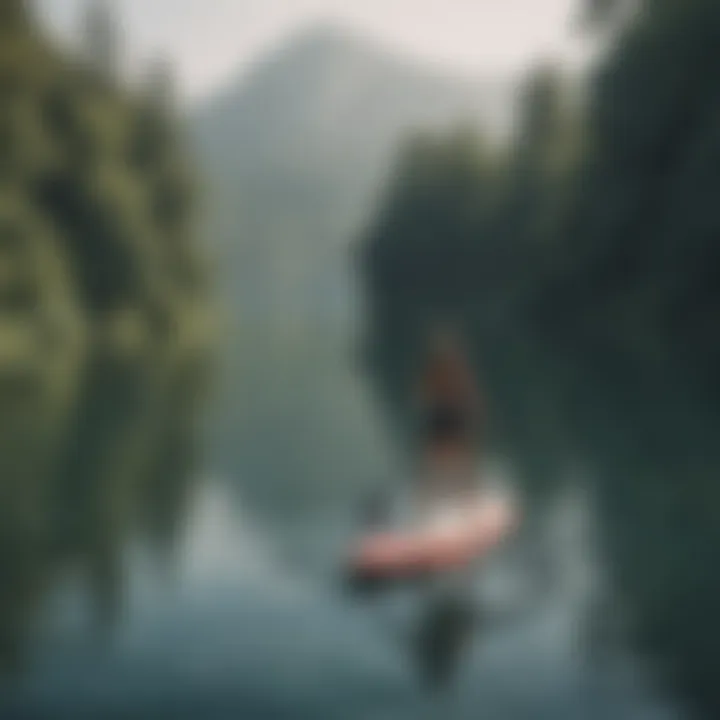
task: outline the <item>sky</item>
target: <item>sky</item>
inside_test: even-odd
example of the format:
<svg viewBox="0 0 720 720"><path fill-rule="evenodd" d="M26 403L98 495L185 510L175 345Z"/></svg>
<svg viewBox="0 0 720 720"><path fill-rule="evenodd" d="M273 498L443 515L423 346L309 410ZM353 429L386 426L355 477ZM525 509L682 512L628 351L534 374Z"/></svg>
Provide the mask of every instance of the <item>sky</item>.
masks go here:
<svg viewBox="0 0 720 720"><path fill-rule="evenodd" d="M423 62L463 75L515 74L534 60L555 57L574 63L583 61L589 50L587 43L572 33L581 0L106 0L122 23L129 70L138 73L144 63L158 56L170 59L177 71L181 96L191 102L201 100L250 69L255 61L296 33L321 23L341 24L380 40L384 44ZM35 0L43 20L62 41L75 42L81 14L88 0Z"/></svg>

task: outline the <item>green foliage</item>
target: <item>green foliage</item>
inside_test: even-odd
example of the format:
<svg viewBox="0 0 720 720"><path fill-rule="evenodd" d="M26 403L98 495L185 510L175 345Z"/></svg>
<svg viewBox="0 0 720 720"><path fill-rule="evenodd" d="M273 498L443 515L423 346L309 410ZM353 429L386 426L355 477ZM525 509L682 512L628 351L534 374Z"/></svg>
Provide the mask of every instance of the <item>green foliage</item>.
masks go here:
<svg viewBox="0 0 720 720"><path fill-rule="evenodd" d="M515 347L524 338L519 319L548 257L555 252L567 202L570 170L576 165L580 147L576 121L565 108L561 79L548 67L529 77L524 95L526 116L513 145L502 153L485 150L481 142L461 129L446 139L417 138L406 149L393 190L364 246L362 257L375 327L367 348L371 364L381 371L385 393L393 396L397 407L406 391L402 384L410 378L429 323L446 316L462 324L487 372L493 372L489 364L502 368L507 362L501 347ZM498 347L494 340L499 334L504 342Z"/></svg>
<svg viewBox="0 0 720 720"><path fill-rule="evenodd" d="M207 282L194 231L195 188L185 144L170 104L122 88L108 67L95 67L55 51L38 32L23 1L0 2L0 671L20 666L37 609L58 575L71 564L83 570L102 623L114 621L123 594L121 554L130 531L144 530L165 553L183 519L195 469L193 459L198 405L205 387L210 346Z"/></svg>
<svg viewBox="0 0 720 720"><path fill-rule="evenodd" d="M134 96L116 86L116 81L93 67L58 54L31 30L18 30L15 25L7 27L0 52L0 193L18 195L54 233L58 252L64 255L74 277L83 315L89 319L91 338L104 341L116 317L134 313L143 330L145 344L175 342L181 329L195 316L194 309L204 301L203 266L193 247L194 185L182 138L170 109L145 96Z"/></svg>

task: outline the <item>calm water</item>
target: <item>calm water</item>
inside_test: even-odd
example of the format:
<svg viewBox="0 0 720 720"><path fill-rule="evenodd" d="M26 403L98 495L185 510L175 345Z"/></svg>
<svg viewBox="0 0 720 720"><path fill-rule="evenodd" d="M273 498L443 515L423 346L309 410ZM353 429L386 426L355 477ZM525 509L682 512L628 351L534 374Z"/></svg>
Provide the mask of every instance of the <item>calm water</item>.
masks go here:
<svg viewBox="0 0 720 720"><path fill-rule="evenodd" d="M52 553L34 558L28 519L2 538L3 577L10 579L2 593L2 640L5 669L0 692L0 718L278 718L299 719L508 718L597 718L657 720L672 716L654 697L637 665L611 643L589 639L588 619L602 588L602 567L593 550L588 509L579 492L564 493L544 523L538 520L478 576L472 604L477 621L465 634L453 684L434 693L417 670L439 653L454 653L454 645L423 644L413 640L430 620L423 593L407 590L370 603L353 599L343 591L338 572L343 548L353 533L353 504L363 491L357 479L368 471L358 463L371 449L368 410L349 412L358 396L344 375L323 374L326 401L305 419L318 421L300 448L315 447L312 457L280 453L295 472L243 481L233 475L180 477L191 465L177 462L178 436L143 477L132 467L108 473L147 432L132 408L97 425L94 452L81 454L89 485L64 489L61 518L44 519L52 529ZM333 501L271 512L273 492L292 482ZM355 465L334 493L306 484L307 475L336 474L352 458ZM252 459L256 472L269 472L276 450ZM101 397L91 407L106 407Z"/></svg>
<svg viewBox="0 0 720 720"><path fill-rule="evenodd" d="M291 576L243 516L232 488L218 481L207 481L197 492L193 510L170 573L160 572L152 552L129 542L124 559L129 571L122 617L109 636L88 621L86 591L70 575L60 583L47 602L29 670L4 689L3 717L108 717L395 718L426 716L477 717L479 711L500 718L667 718L640 692L635 675L594 669L579 654L576 630L586 593L572 559L566 559L564 585L508 622L493 621L474 636L452 692L430 698L418 682L408 645L402 641L402 614L382 607L350 603L327 584ZM521 570L509 559L486 581L495 586L495 600L485 596L485 606L496 606L523 591Z"/></svg>

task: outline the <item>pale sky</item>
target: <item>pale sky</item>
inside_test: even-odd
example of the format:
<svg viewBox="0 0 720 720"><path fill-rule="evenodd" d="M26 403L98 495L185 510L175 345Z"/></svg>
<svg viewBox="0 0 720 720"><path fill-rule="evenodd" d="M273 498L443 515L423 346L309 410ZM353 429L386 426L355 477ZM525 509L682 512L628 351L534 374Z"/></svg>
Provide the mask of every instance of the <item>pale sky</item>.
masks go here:
<svg viewBox="0 0 720 720"><path fill-rule="evenodd" d="M452 72L482 75L516 73L538 58L556 57L576 63L588 54L588 45L573 35L573 23L581 0L107 0L123 23L129 65L137 70L142 62L159 54L170 58L177 70L182 95L192 101L206 96L246 70L259 57L304 28L327 21L343 24L376 38L392 48ZM35 0L43 17L61 37L73 41L86 0Z"/></svg>

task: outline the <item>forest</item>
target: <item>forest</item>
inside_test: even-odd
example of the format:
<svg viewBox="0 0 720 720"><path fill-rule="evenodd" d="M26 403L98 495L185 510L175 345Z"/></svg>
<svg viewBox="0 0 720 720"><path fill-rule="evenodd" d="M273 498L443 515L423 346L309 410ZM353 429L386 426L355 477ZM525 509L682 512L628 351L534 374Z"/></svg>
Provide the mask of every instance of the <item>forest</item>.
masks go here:
<svg viewBox="0 0 720 720"><path fill-rule="evenodd" d="M30 634L46 595L63 571L78 568L94 599L99 625L113 624L121 607L123 589L121 549L132 528L151 537L160 554L168 551L182 518L189 486L194 477L195 411L202 398L211 354L210 309L205 261L193 229L197 193L190 160L172 97L172 73L161 63L148 74L147 87L129 88L115 62L119 41L112 19L92 5L86 17L84 48L75 55L57 49L42 33L27 2L4 0L0 11L0 427L0 671L22 668Z"/></svg>
<svg viewBox="0 0 720 720"><path fill-rule="evenodd" d="M533 70L525 81L514 140L501 151L467 128L447 135L417 135L404 149L380 213L357 248L369 302L369 329L364 344L364 358L398 427L410 430L405 398L428 331L437 321L451 322L463 332L484 379L495 449L520 457L526 491L541 500L569 465L583 467L598 499L603 539L621 606L628 611L635 648L658 661L664 682L713 717L720 711L714 656L720 637L720 582L712 567L720 536L716 520L718 453L719 279L720 95L715 78L720 66L720 6L710 0L655 0L614 30L615 38L583 98L576 97L560 70L550 65ZM605 32L623 3L597 2L589 9L589 32Z"/></svg>

